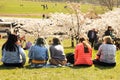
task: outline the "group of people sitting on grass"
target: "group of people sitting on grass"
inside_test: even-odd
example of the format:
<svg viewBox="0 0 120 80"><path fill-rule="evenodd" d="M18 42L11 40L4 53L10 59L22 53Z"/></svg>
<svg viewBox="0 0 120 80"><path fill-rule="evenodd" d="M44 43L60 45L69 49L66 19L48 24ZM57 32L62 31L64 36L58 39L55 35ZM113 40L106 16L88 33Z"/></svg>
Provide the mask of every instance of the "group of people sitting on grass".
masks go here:
<svg viewBox="0 0 120 80"><path fill-rule="evenodd" d="M93 61L92 58L92 48L90 44L89 43L88 39L84 37L80 37L79 39L79 43L76 45L75 50L73 53L74 54L69 54L65 55L64 50L64 48L61 43L59 39L57 38L53 38L52 40L52 44L48 46L46 46L44 38L41 38L41 37L37 39L35 44L30 47L28 54L29 59L29 63L31 67L43 67L47 65L47 64L57 66L65 66L69 64L73 64L73 66L79 66L83 65L88 66L92 66L94 64L105 66L115 66L116 64L115 58L116 52L116 47L113 43L112 38L109 36L105 36L103 39L103 43L101 44L99 48L95 59ZM16 35L12 34L11 33L8 37L7 41L3 44L2 49L2 61L4 66L11 66L22 67L24 66L26 62L26 58L24 50L18 43L18 37ZM50 54L47 53L50 52ZM71 55L73 56L70 56Z"/></svg>

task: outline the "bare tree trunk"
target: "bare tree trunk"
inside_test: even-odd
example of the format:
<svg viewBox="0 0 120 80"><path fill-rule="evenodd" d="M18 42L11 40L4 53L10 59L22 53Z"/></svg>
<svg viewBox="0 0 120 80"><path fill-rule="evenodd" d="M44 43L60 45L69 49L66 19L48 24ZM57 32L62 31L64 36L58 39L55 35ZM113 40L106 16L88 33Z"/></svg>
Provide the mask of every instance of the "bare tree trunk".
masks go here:
<svg viewBox="0 0 120 80"><path fill-rule="evenodd" d="M100 5L105 6L110 10L113 10L114 5L115 1L113 0L99 0Z"/></svg>
<svg viewBox="0 0 120 80"><path fill-rule="evenodd" d="M74 37L75 36L71 35L71 47L74 47Z"/></svg>
<svg viewBox="0 0 120 80"><path fill-rule="evenodd" d="M120 0L116 0L116 7L118 8L120 4Z"/></svg>

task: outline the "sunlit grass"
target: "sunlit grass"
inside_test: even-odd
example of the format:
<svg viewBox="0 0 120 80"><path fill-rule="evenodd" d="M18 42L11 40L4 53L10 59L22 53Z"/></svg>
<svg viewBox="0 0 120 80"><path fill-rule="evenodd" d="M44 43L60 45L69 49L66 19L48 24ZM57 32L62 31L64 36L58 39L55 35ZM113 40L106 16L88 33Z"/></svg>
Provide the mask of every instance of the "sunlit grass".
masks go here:
<svg viewBox="0 0 120 80"><path fill-rule="evenodd" d="M70 67L54 68L30 68L28 65L28 63L26 63L24 68L11 68L0 66L0 80L12 80L10 79L15 80L120 80L120 76L119 78L120 72L119 74L120 70L120 57L119 59L120 55L120 53L118 50L116 54L117 56L116 55L117 66L115 67L108 67L94 66L94 65L90 67ZM74 48L69 47L71 46L70 43L70 39L66 39L62 41L63 46L64 44L65 49L65 53L74 52ZM6 40L0 39L0 49L2 45L5 41ZM94 60L97 51L93 50L93 58ZM27 56L28 52L28 51L25 51ZM32 39L30 40L34 41L34 39ZM1 62L0 64L2 64ZM27 58L28 60L28 57Z"/></svg>
<svg viewBox="0 0 120 80"><path fill-rule="evenodd" d="M42 16L42 14L57 13L55 12L64 13L71 13L68 8L69 7L65 8L63 7L68 6L68 4L63 2L58 2L60 3L54 2L34 2L30 1L18 0L10 0L12 1L4 0L0 0L0 14L6 15L10 15L11 13L11 16L24 17L28 17L41 18ZM87 4L81 4L80 6L80 10L85 13L91 10L92 8L96 13L100 14L106 12L103 10L104 9L99 6ZM40 6L44 4L47 4L48 5L48 9L46 9L44 10L42 6ZM22 15L23 14L25 15Z"/></svg>

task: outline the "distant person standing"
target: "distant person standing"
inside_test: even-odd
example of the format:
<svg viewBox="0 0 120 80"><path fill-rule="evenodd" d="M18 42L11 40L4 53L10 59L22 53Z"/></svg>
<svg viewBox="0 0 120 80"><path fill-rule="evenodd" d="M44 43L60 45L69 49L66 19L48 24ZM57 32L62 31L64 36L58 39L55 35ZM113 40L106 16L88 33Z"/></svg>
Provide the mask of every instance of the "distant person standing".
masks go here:
<svg viewBox="0 0 120 80"><path fill-rule="evenodd" d="M98 33L95 29L94 27L93 29L88 31L88 35L89 41L90 42L92 47L93 47L95 42L97 42L98 39L97 34Z"/></svg>
<svg viewBox="0 0 120 80"><path fill-rule="evenodd" d="M43 8L44 11L45 9L45 5L44 4L40 6L44 7Z"/></svg>
<svg viewBox="0 0 120 80"><path fill-rule="evenodd" d="M46 4L45 3L45 8L48 9L48 5Z"/></svg>
<svg viewBox="0 0 120 80"><path fill-rule="evenodd" d="M43 8L43 10L48 9L48 5L46 4L44 4L40 6L44 7Z"/></svg>
<svg viewBox="0 0 120 80"><path fill-rule="evenodd" d="M42 17L44 20L46 16L45 15L44 13L42 16Z"/></svg>

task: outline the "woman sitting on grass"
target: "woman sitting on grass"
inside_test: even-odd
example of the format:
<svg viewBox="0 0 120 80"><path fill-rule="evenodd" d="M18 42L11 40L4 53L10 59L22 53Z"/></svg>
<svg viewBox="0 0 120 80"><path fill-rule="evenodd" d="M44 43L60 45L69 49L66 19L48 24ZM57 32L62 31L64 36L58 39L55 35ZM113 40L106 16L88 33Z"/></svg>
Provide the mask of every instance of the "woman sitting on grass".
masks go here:
<svg viewBox="0 0 120 80"><path fill-rule="evenodd" d="M94 60L93 61L94 64L105 66L115 66L116 65L115 58L116 51L116 47L112 42L112 38L109 36L105 36L103 39L104 41L102 45L100 46L97 54L97 58Z"/></svg>
<svg viewBox="0 0 120 80"><path fill-rule="evenodd" d="M57 38L53 38L53 43L50 47L50 53L51 59L50 60L50 64L57 66L64 66L66 63L67 62L65 54L64 55L64 50L62 45L61 44L59 39Z"/></svg>
<svg viewBox="0 0 120 80"><path fill-rule="evenodd" d="M82 37L82 38L79 39L79 43L80 41L79 45L78 43L75 49L74 58L74 65L77 66L85 65L86 66L91 66L93 64L92 59L92 49L90 45L86 39Z"/></svg>
<svg viewBox="0 0 120 80"><path fill-rule="evenodd" d="M31 65L31 67L41 67L45 66L46 62L47 64L48 56L48 50L45 45L45 42L43 38L38 38L35 45L30 48L28 56L29 56L29 62Z"/></svg>
<svg viewBox="0 0 120 80"><path fill-rule="evenodd" d="M2 47L2 61L4 66L12 66L19 67L23 67L24 63L25 65L26 59L25 54L23 49L19 46L16 44L18 40L18 37L16 35L12 34L11 33L8 37L7 41L6 41Z"/></svg>

